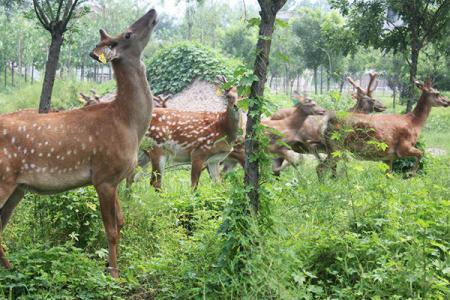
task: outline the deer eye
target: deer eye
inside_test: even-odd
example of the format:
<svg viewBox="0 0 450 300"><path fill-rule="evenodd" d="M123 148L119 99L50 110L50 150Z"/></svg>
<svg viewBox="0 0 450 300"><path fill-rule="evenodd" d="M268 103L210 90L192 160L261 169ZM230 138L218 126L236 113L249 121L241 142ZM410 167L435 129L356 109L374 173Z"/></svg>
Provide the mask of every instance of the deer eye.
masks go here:
<svg viewBox="0 0 450 300"><path fill-rule="evenodd" d="M131 32L127 32L125 35L125 39L130 39L132 35L132 33Z"/></svg>

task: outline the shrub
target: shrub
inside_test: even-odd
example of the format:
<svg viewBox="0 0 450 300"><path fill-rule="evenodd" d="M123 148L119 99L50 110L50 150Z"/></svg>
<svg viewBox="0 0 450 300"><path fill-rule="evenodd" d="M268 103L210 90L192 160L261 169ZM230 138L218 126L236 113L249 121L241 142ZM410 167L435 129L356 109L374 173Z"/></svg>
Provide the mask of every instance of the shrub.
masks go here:
<svg viewBox="0 0 450 300"><path fill-rule="evenodd" d="M97 263L89 258L78 249L68 244L62 246L54 247L47 249L41 245L33 246L20 250L11 255L11 259L15 269L11 271L0 268L0 299L47 299L119 299L118 295L120 290L119 284L108 275L103 272L101 266Z"/></svg>
<svg viewBox="0 0 450 300"><path fill-rule="evenodd" d="M82 248L90 247L94 247L99 244L99 240L103 238L103 226L99 211L97 196L95 190L91 187L87 187L60 194L48 196L41 196L34 194L28 194L26 197L34 203L33 207L35 218L30 219L30 227L34 229L36 236L52 245L57 245L62 244L68 241L73 241L75 246ZM32 226L37 223L39 226Z"/></svg>
<svg viewBox="0 0 450 300"><path fill-rule="evenodd" d="M170 93L174 94L179 92L197 78L209 81L214 81L218 75L223 75L227 77L231 77L233 66L231 61L226 59L219 53L201 45L193 43L184 42L163 48L147 61L147 74L150 81L152 90L155 94L166 93Z"/></svg>

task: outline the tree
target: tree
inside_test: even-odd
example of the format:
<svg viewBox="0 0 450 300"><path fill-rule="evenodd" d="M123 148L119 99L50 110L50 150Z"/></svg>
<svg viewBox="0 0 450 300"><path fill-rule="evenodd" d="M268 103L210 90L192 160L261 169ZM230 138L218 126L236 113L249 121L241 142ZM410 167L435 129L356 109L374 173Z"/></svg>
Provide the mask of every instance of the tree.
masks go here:
<svg viewBox="0 0 450 300"><path fill-rule="evenodd" d="M69 29L68 24L74 15L74 11L87 0L65 0L51 1L33 0L33 8L40 23L51 35L51 42L48 52L48 56L45 69L44 81L40 98L39 111L41 113L47 113L50 109L52 92L62 44L64 39L64 33Z"/></svg>
<svg viewBox="0 0 450 300"><path fill-rule="evenodd" d="M318 70L320 66L328 62L327 54L324 50L325 46L325 39L321 30L321 26L323 15L320 10L306 9L301 9L293 24L293 30L299 39L301 44L306 45L303 49L302 54L306 67L314 71L314 80L315 94L318 94Z"/></svg>
<svg viewBox="0 0 450 300"><path fill-rule="evenodd" d="M365 45L370 45L383 50L403 53L406 60L409 66L409 92L407 106L407 111L411 111L414 97L414 83L417 73L420 53L428 44L441 39L450 21L450 0L412 0L408 1L400 0L383 0L373 1L357 0L353 1L345 0L329 0L333 7L337 8L345 15L349 16L349 25L355 32L360 42Z"/></svg>
<svg viewBox="0 0 450 300"><path fill-rule="evenodd" d="M276 16L280 9L283 7L287 0L258 0L261 9L260 14L259 34L256 49L256 57L254 65L254 73L258 79L252 82L250 93L250 101L248 113L248 118L246 126L245 153L245 175L244 182L247 188L246 195L249 199L254 213L258 213L260 205L259 196L259 177L260 173L259 166L259 158L252 155L259 152L259 145L257 133L257 127L260 123L261 115L262 99L267 78L267 74L272 37L274 30Z"/></svg>

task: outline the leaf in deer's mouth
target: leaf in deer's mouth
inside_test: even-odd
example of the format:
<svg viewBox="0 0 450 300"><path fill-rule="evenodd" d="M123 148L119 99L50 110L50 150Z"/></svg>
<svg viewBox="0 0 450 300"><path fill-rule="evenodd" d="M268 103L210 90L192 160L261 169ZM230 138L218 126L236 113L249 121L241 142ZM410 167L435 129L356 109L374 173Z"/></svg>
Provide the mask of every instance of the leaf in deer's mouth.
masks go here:
<svg viewBox="0 0 450 300"><path fill-rule="evenodd" d="M100 62L104 64L107 64L107 62L104 52L102 52L98 57Z"/></svg>

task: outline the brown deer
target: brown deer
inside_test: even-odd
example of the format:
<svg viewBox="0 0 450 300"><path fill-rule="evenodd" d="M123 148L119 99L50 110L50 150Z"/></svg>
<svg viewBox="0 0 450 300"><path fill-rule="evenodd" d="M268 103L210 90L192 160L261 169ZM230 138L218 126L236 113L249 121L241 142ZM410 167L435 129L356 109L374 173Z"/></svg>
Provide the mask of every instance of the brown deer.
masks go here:
<svg viewBox="0 0 450 300"><path fill-rule="evenodd" d="M415 83L422 93L413 112L404 115L394 114L377 115L351 114L341 119L330 120L326 135L325 135L328 155L325 161L318 166L317 170L320 178L322 177L325 170L330 167L333 169L333 175L336 176L335 171L338 158L333 157L332 153L339 150L347 150L354 154L356 158L364 160L384 161L391 168L394 159L406 157L414 157L416 161L412 174L416 173L420 159L423 155L422 151L416 148L417 139L427 119L432 107L446 107L450 106L450 102L443 96L436 89L432 88L431 81L428 80L423 84L417 81ZM331 137L331 132L337 132L340 136L339 140Z"/></svg>
<svg viewBox="0 0 450 300"><path fill-rule="evenodd" d="M376 89L378 85L378 81L375 78L379 75L376 73L369 73L370 78L368 86L366 90L362 89L351 77L347 77L347 80L354 86L357 91L355 96L356 102L355 106L350 109L349 108L349 112L362 113L366 114L374 112L382 112L386 110L386 106L380 101L373 98L373 93Z"/></svg>
<svg viewBox="0 0 450 300"><path fill-rule="evenodd" d="M165 164L168 158L172 158L176 162L190 162L192 167L191 172L191 185L194 190L197 187L201 172L207 165L214 178L217 177L217 165L228 156L233 149L233 145L237 137L238 131L240 127L240 114L239 110L235 104L238 100L237 89L234 87L224 93L228 101L226 111L222 112L190 112L159 108L154 109L151 123L148 131L146 135L155 144L149 149L144 149L150 159L152 166L151 184L157 190L161 190L161 180ZM131 177L127 183L131 184L132 180Z"/></svg>
<svg viewBox="0 0 450 300"><path fill-rule="evenodd" d="M376 81L377 73L369 73L370 79L367 89L365 90L358 85L354 81L351 77L347 77L347 79L352 86L354 86L357 91L357 93L351 97L356 100L356 104L351 108L347 111L352 112L363 113L367 114L375 112L382 112L386 110L386 106L380 101L373 98L373 92L377 89L378 82ZM270 120L280 120L288 116L295 110L295 106L288 108L282 108L277 111L271 115ZM298 94L294 97L298 98L300 96Z"/></svg>
<svg viewBox="0 0 450 300"><path fill-rule="evenodd" d="M156 22L156 11L152 9L133 24L122 34L112 37L102 30L100 32L101 41L91 53L92 58L110 61L114 70L118 88L117 96L115 101L72 110L48 114L41 114L26 112L13 113L0 116L0 232L5 228L13 210L24 195L25 191L30 190L40 193L56 193L87 185L94 185L99 197L100 207L109 249L108 269L113 277L118 277L117 258L120 229L124 223L117 195L117 185L135 168L139 142L147 130L152 110L152 97L146 77L145 67L141 61L141 54L148 42ZM6 258L2 247L0 247L0 260L3 266L9 269L12 265Z"/></svg>
<svg viewBox="0 0 450 300"><path fill-rule="evenodd" d="M326 110L317 105L313 100L303 97L298 96L298 104L294 107L294 111L290 115L283 119L279 120L264 119L260 122L267 127L266 133L271 139L268 151L276 157L273 167L273 171L277 176L281 170L281 165L276 162L287 160L291 164L296 164L301 160L301 156L297 153L291 150L290 147L293 147L302 140L302 133L299 129L310 116L319 115L321 116L326 114ZM225 171L229 170L234 167L236 161L243 166L245 157L243 143L238 143L232 153L224 164Z"/></svg>

